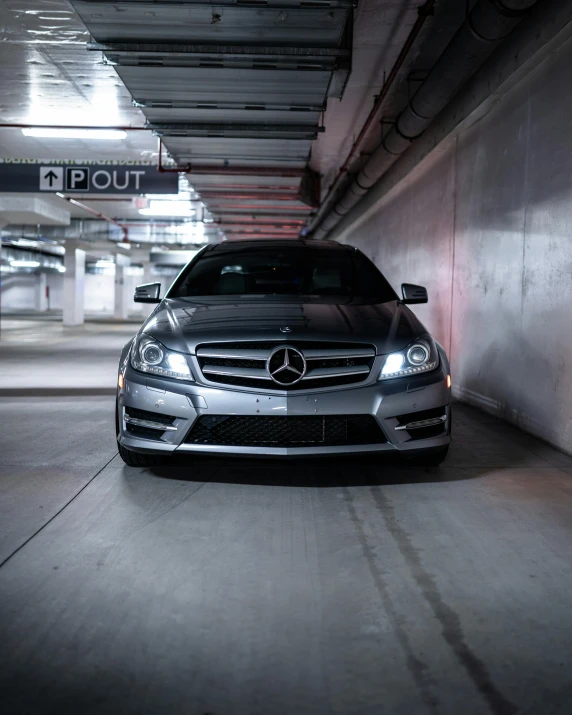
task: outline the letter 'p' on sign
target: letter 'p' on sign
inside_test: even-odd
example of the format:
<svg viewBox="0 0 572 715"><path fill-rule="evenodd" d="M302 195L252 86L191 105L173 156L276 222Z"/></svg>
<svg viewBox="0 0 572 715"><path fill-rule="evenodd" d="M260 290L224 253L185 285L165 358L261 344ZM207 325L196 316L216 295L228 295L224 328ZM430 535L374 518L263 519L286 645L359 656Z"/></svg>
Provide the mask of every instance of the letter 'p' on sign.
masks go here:
<svg viewBox="0 0 572 715"><path fill-rule="evenodd" d="M89 191L89 185L90 169L86 167L66 167L66 191Z"/></svg>

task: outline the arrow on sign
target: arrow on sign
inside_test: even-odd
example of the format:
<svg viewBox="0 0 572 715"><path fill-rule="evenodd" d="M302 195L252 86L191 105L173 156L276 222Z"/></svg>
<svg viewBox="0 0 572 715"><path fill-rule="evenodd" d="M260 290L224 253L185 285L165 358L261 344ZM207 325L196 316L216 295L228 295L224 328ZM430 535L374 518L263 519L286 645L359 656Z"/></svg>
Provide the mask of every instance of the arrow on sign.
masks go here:
<svg viewBox="0 0 572 715"><path fill-rule="evenodd" d="M63 191L63 185L64 167L55 167L46 166L40 167L39 186L40 191Z"/></svg>
<svg viewBox="0 0 572 715"><path fill-rule="evenodd" d="M54 181L58 179L58 177L56 173L52 170L45 174L44 179L47 179L50 187L52 187Z"/></svg>

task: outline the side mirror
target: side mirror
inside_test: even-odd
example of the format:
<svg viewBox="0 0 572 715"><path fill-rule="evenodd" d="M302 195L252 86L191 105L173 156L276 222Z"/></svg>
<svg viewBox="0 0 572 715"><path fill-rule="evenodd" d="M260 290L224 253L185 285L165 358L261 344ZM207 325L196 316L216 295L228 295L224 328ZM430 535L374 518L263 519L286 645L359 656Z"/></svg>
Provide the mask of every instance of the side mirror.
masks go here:
<svg viewBox="0 0 572 715"><path fill-rule="evenodd" d="M420 304L428 302L428 295L427 290L425 287L413 284L403 283L401 287L403 299L402 302L405 304Z"/></svg>
<svg viewBox="0 0 572 715"><path fill-rule="evenodd" d="M145 303L159 303L161 299L160 298L161 283L148 283L136 287L134 297L134 302Z"/></svg>

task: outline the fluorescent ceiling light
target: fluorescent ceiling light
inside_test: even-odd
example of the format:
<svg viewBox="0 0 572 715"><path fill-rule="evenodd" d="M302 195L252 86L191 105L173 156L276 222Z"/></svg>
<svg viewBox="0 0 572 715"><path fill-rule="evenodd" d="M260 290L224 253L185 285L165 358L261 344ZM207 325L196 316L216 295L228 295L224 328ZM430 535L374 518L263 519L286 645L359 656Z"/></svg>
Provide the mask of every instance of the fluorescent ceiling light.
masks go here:
<svg viewBox="0 0 572 715"><path fill-rule="evenodd" d="M195 214L195 210L191 208L189 201L174 201L152 200L151 199L149 208L144 208L139 210L140 215L151 216L186 217L191 217Z"/></svg>
<svg viewBox="0 0 572 715"><path fill-rule="evenodd" d="M11 260L10 265L14 267L27 268L35 268L40 266L40 262L36 261L16 260Z"/></svg>
<svg viewBox="0 0 572 715"><path fill-rule="evenodd" d="M123 139L127 136L126 132L122 130L103 129L85 129L77 128L61 129L37 126L39 127L27 128L22 129L22 133L26 136L40 138L84 139L117 140Z"/></svg>

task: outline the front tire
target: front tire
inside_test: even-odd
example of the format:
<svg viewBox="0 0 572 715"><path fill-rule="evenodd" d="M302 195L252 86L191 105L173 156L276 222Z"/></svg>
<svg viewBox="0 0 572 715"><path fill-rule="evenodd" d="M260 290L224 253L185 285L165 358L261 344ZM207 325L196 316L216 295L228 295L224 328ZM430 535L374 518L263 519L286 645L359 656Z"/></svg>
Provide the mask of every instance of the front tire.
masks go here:
<svg viewBox="0 0 572 715"><path fill-rule="evenodd" d="M166 460L162 455L152 454L145 454L136 452L125 447L118 442L118 447L119 455L126 465L133 467L151 467L161 465Z"/></svg>
<svg viewBox="0 0 572 715"><path fill-rule="evenodd" d="M160 454L145 454L136 452L125 447L119 441L120 434L119 421L119 406L116 399L115 417L116 435L118 451L121 458L125 464L131 467L151 467L160 465L164 463L165 457Z"/></svg>
<svg viewBox="0 0 572 715"><path fill-rule="evenodd" d="M428 467L437 467L444 461L447 456L449 449L449 445L442 447L437 450L422 455L416 456L411 459L411 462L417 466Z"/></svg>

